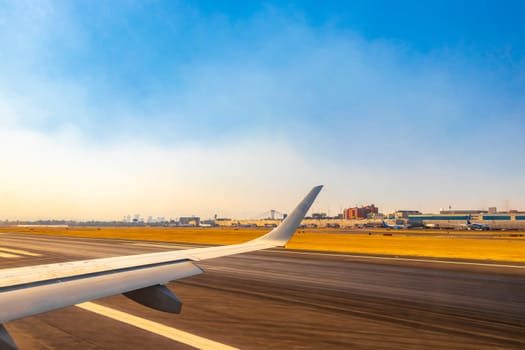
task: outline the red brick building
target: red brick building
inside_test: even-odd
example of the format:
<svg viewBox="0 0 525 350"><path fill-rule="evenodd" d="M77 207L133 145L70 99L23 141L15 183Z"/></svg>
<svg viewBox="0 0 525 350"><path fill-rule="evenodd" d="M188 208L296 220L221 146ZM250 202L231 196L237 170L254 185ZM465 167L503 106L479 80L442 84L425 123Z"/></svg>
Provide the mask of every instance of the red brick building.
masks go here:
<svg viewBox="0 0 525 350"><path fill-rule="evenodd" d="M373 205L375 204L371 204L369 205L360 207L348 208L343 210L343 215L344 219L360 219L367 218L369 213L370 214L378 214L378 208Z"/></svg>

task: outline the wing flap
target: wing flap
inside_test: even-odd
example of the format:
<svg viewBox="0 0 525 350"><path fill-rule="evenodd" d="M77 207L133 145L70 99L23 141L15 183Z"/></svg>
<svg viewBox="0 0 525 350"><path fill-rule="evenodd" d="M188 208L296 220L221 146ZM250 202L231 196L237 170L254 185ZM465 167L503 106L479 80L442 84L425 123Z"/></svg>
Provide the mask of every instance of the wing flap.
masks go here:
<svg viewBox="0 0 525 350"><path fill-rule="evenodd" d="M179 314L182 308L182 303L175 294L164 285L156 285L124 293L125 296L136 302L154 309L160 310L161 311Z"/></svg>
<svg viewBox="0 0 525 350"><path fill-rule="evenodd" d="M9 321L36 314L87 301L136 290L151 286L168 283L170 281L199 274L204 271L191 262L186 261L169 263L130 269L125 271L97 273L87 276L83 275L60 280L50 280L29 285L14 286L7 290L0 291L0 324Z"/></svg>

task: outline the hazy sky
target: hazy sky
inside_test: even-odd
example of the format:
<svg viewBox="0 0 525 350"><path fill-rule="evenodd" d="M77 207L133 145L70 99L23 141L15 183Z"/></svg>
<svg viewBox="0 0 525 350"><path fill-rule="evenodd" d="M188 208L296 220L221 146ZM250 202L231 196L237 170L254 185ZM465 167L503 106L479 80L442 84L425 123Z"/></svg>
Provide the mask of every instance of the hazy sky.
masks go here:
<svg viewBox="0 0 525 350"><path fill-rule="evenodd" d="M266 1L262 2L216 1L0 1L0 219L64 218L69 219L119 219L128 214L174 217L191 215L253 218L272 208L287 213L314 184L326 185L313 209L334 215L344 207L374 203L385 213L399 208L436 212L440 207L525 209L525 22L522 17L525 7L521 1L354 1L343 4L339 1Z"/></svg>

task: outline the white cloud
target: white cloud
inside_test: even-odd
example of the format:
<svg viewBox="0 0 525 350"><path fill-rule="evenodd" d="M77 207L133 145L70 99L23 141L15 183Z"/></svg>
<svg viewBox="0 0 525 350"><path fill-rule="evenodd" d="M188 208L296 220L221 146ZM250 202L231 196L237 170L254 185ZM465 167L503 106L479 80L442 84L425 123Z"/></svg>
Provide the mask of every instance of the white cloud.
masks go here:
<svg viewBox="0 0 525 350"><path fill-rule="evenodd" d="M287 212L310 186L323 183L327 186L314 209L337 213L341 207L372 202L387 210L413 207L432 211L451 202L466 208L498 204L506 200L525 210L525 187L519 175L525 170L522 105L487 75L471 67L467 75L457 75L458 67L450 68L444 53L418 54L401 45L383 41L367 41L354 34L336 32L329 28L310 28L303 23L280 17L270 34L263 31L271 17L229 28L257 33L255 44L236 40L227 29L223 34L225 51L162 71L164 83L148 85L141 96L127 95L112 84L108 71L119 68L118 56L105 71L90 70L94 75L61 66L60 49L90 50L84 27L77 24L68 8L45 2L26 2L0 14L0 130L2 171L0 175L0 193L5 200L0 208L0 218L46 218L50 217L116 219L136 212L169 217L194 214L249 217L272 208Z"/></svg>
<svg viewBox="0 0 525 350"><path fill-rule="evenodd" d="M75 131L67 130L51 135L20 129L9 129L0 132L3 146L0 152L0 158L4 165L0 177L0 192L4 199L0 211L5 218L43 218L54 217L86 219L116 219L135 212L170 217L192 214L211 216L215 213L226 215L255 215L276 206L281 210L285 210L316 181L301 157L283 143L268 143L264 140L236 140L213 149L196 147L160 148L138 142L126 142L116 145L94 146L82 142Z"/></svg>
<svg viewBox="0 0 525 350"><path fill-rule="evenodd" d="M175 217L184 215L254 217L270 209L289 211L311 186L322 183L327 187L315 205L313 210L337 213L342 207L372 203L387 211L399 208L415 208L434 211L451 203L455 207L479 207L483 205L496 205L502 207L503 200L509 200L513 205L522 206L523 190L518 176L509 176L506 183L496 183L497 175L485 170L480 174L478 169L451 169L438 164L408 172L397 169L385 171L379 158L366 166L353 164L351 159L311 159L306 155L296 151L284 142L267 139L236 139L213 148L196 146L175 148L162 148L132 141L98 147L84 142L75 130L67 130L51 135L20 129L9 129L0 131L3 146L0 155L3 166L0 175L1 217L12 219L60 218L83 219L118 219L127 214L140 213L144 215Z"/></svg>

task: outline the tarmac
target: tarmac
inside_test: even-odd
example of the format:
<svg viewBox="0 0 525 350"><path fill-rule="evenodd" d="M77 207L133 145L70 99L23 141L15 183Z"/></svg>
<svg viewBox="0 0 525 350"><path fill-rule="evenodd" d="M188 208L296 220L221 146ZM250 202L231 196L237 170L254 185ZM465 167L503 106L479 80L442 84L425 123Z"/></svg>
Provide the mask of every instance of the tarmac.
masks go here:
<svg viewBox="0 0 525 350"><path fill-rule="evenodd" d="M21 349L192 349L420 349L435 348L458 349L525 349L525 265L516 263L429 259L314 252L273 249L265 251L209 260L198 263L207 273L169 283L169 287L184 303L182 315L174 315L149 309L119 295L10 322L5 325ZM0 268L35 265L57 262L190 248L194 246L168 243L8 234L0 234Z"/></svg>

